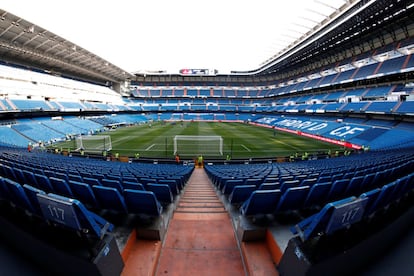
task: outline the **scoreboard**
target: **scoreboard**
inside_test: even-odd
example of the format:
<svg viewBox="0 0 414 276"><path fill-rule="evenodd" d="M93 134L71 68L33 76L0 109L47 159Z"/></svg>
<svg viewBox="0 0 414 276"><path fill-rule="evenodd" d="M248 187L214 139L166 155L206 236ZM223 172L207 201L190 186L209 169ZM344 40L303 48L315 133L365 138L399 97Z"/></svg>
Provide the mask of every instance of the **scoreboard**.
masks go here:
<svg viewBox="0 0 414 276"><path fill-rule="evenodd" d="M217 75L218 71L219 70L213 69L181 69L179 72L180 75L191 76L213 76Z"/></svg>

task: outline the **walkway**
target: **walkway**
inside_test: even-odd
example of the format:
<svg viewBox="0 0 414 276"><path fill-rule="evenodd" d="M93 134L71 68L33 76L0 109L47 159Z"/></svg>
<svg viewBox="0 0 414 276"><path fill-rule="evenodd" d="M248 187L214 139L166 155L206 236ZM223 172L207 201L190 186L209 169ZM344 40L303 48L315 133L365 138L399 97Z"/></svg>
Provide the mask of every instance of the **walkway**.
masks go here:
<svg viewBox="0 0 414 276"><path fill-rule="evenodd" d="M167 231L165 243L162 247L158 264L155 275L245 275L245 273L239 248L237 244L231 220L221 201L219 200L207 175L203 169L195 169L186 186L184 193L180 199L176 210L170 223Z"/></svg>

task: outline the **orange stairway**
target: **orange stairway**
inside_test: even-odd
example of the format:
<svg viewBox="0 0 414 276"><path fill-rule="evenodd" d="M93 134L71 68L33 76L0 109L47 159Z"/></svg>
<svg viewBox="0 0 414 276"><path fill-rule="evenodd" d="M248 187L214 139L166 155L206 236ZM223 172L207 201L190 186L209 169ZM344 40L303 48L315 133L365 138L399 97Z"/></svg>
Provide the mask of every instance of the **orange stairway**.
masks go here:
<svg viewBox="0 0 414 276"><path fill-rule="evenodd" d="M182 276L219 275L225 276L242 275L278 275L267 241L254 242L242 242L238 244L230 216L223 204L219 199L206 173L203 168L196 168L190 178L169 223L164 242L136 239L131 239L123 255L126 264L121 276L140 275L178 275ZM130 236L135 237L135 233Z"/></svg>
<svg viewBox="0 0 414 276"><path fill-rule="evenodd" d="M156 271L156 275L244 275L245 273L239 248L236 241L230 217L222 204L218 198L207 175L203 169L195 169L178 204L168 228L164 245L163 245Z"/></svg>

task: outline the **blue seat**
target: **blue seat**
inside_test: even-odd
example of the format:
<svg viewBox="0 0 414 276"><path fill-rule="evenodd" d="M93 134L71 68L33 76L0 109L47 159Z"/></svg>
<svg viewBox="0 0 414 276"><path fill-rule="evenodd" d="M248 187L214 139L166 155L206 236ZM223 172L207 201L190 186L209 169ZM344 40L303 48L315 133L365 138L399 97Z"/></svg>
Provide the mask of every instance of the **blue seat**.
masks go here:
<svg viewBox="0 0 414 276"><path fill-rule="evenodd" d="M27 171L28 170L23 170L23 173L25 176L26 181L24 183L28 184L34 187L38 187L38 184L33 172Z"/></svg>
<svg viewBox="0 0 414 276"><path fill-rule="evenodd" d="M309 186L299 186L301 187L296 187L288 188L282 195L278 203L276 210L278 212L283 212L293 210L299 210L303 208L303 205L307 196L309 192L310 188Z"/></svg>
<svg viewBox="0 0 414 276"><path fill-rule="evenodd" d="M168 180L171 181L171 180L175 181L178 189L180 191L184 188L186 180L184 180L188 177L180 176L176 175L178 176L172 176L168 177ZM160 179L160 181L164 180L165 179Z"/></svg>
<svg viewBox="0 0 414 276"><path fill-rule="evenodd" d="M137 190L145 190L144 186L140 183L127 181L123 181L122 185L124 190L126 189Z"/></svg>
<svg viewBox="0 0 414 276"><path fill-rule="evenodd" d="M367 198L367 202L364 216L369 216L369 211L376 200L381 191L381 189L377 188L375 188L360 195L361 198Z"/></svg>
<svg viewBox="0 0 414 276"><path fill-rule="evenodd" d="M84 182L82 177L78 174L70 173L67 174L68 180L69 181L71 181Z"/></svg>
<svg viewBox="0 0 414 276"><path fill-rule="evenodd" d="M49 180L52 186L54 193L60 195L65 196L71 198L73 198L73 194L71 189L68 184L66 180L64 179L54 177L50 177Z"/></svg>
<svg viewBox="0 0 414 276"><path fill-rule="evenodd" d="M230 194L235 186L239 186L244 184L244 180L240 179L230 179L232 180L227 180L224 185L222 189L222 193L226 195Z"/></svg>
<svg viewBox="0 0 414 276"><path fill-rule="evenodd" d="M252 192L249 198L241 205L240 210L242 215L247 216L252 216L264 214L271 214L275 212L277 205L282 194L280 190L257 190Z"/></svg>
<svg viewBox="0 0 414 276"><path fill-rule="evenodd" d="M345 192L349 184L350 180L348 179L341 179L334 181L329 192L327 200L330 201L335 201L342 198L345 198Z"/></svg>
<svg viewBox="0 0 414 276"><path fill-rule="evenodd" d="M96 186L96 185L92 187L92 188L100 208L118 212L123 213L127 213L127 208L125 203L124 198L121 194L116 188L101 186Z"/></svg>
<svg viewBox="0 0 414 276"><path fill-rule="evenodd" d="M2 175L6 178L11 179L13 180L16 179L16 176L14 171L13 168L7 165L3 165L2 167L4 172L4 175Z"/></svg>
<svg viewBox="0 0 414 276"><path fill-rule="evenodd" d="M356 196L363 192L362 189L362 184L364 177L365 176L357 176L351 178L348 186L346 190L345 191L345 196Z"/></svg>
<svg viewBox="0 0 414 276"><path fill-rule="evenodd" d="M255 185L256 187L261 186L259 185L263 183L263 178L247 178L244 182L245 185Z"/></svg>
<svg viewBox="0 0 414 276"><path fill-rule="evenodd" d="M291 232L295 235L299 235L303 242L314 237L327 232L327 228L330 227L330 224L335 208L348 206L346 205L354 203L359 207L361 203L364 206L366 199L358 199L355 197L350 197L334 202L328 203L317 213L303 220L291 228ZM355 210L359 213L354 217L359 221L362 217L364 212L364 208L357 209L353 209L350 210ZM348 225L348 221L342 226L345 227ZM328 233L332 234L333 230ZM338 220L341 221L341 219Z"/></svg>
<svg viewBox="0 0 414 276"><path fill-rule="evenodd" d="M287 180L289 181L284 181L281 185L280 189L282 193L285 193L289 188L298 187L300 183L300 180Z"/></svg>
<svg viewBox="0 0 414 276"><path fill-rule="evenodd" d="M65 180L67 183L69 180L69 179L66 173L60 172L55 172L55 176L53 177ZM49 178L50 180L50 177Z"/></svg>
<svg viewBox="0 0 414 276"><path fill-rule="evenodd" d="M316 184L318 179L316 178L305 178L307 179L303 179L300 184L300 186L308 186L312 187L315 183Z"/></svg>
<svg viewBox="0 0 414 276"><path fill-rule="evenodd" d="M107 232L111 232L114 228L112 224L96 214L87 210L82 203L75 199L72 199L52 194L38 194L37 196L43 215L46 220L51 221L78 232L83 235L91 235L96 238L102 239Z"/></svg>
<svg viewBox="0 0 414 276"><path fill-rule="evenodd" d="M138 182L137 178L133 176L123 176L122 179L122 184L126 183L124 182L136 183Z"/></svg>
<svg viewBox="0 0 414 276"><path fill-rule="evenodd" d="M173 195L170 189L169 185L165 184L153 184L149 183L151 184L147 184L146 189L148 191L152 191L155 195L158 201L164 204L168 204L173 202Z"/></svg>
<svg viewBox="0 0 414 276"><path fill-rule="evenodd" d="M30 185L26 184L24 184L23 187L27 196L30 201L33 208L34 213L38 215L38 216L42 216L42 214L38 200L37 195L38 194L46 194L44 191Z"/></svg>
<svg viewBox="0 0 414 276"><path fill-rule="evenodd" d="M377 187L381 187L386 184L390 182L390 170L383 170L375 173L373 180L372 180L374 185Z"/></svg>
<svg viewBox="0 0 414 276"><path fill-rule="evenodd" d="M11 179L22 185L25 183L26 183L26 179L22 170L18 168L13 168L14 174L15 175L15 179Z"/></svg>
<svg viewBox="0 0 414 276"><path fill-rule="evenodd" d="M70 179L69 184L72 190L74 197L80 201L86 206L90 208L99 208L99 205L92 189L88 184L81 182L71 180Z"/></svg>
<svg viewBox="0 0 414 276"><path fill-rule="evenodd" d="M180 189L179 185L176 180L170 179L160 179L158 182L158 184L166 184L168 185L170 189L172 194L177 196L180 190Z"/></svg>
<svg viewBox="0 0 414 276"><path fill-rule="evenodd" d="M393 194L397 186L398 180L391 183L385 185L381 188L379 193L375 200L370 207L369 211L368 209L366 215L370 216L371 215L375 212L376 212L384 208L390 203L393 198Z"/></svg>
<svg viewBox="0 0 414 276"><path fill-rule="evenodd" d="M123 188L119 180L107 179L103 179L101 180L102 186L115 188L116 189L122 194L123 192Z"/></svg>
<svg viewBox="0 0 414 276"><path fill-rule="evenodd" d="M92 187L93 186L95 185L100 186L102 185L100 181L96 178L87 177L83 177L83 183L85 183Z"/></svg>
<svg viewBox="0 0 414 276"><path fill-rule="evenodd" d="M150 191L145 191L125 189L124 192L125 200L129 213L135 214L139 214L151 216L155 216L156 217L161 215L163 208L161 204L158 201L154 193Z"/></svg>
<svg viewBox="0 0 414 276"><path fill-rule="evenodd" d="M374 188L376 188L375 185L375 183L373 183L373 180L375 176L375 173L369 173L365 175L362 183L361 184L362 190L364 191L368 191Z"/></svg>
<svg viewBox="0 0 414 276"><path fill-rule="evenodd" d="M157 181L158 180L151 178L143 177L139 179L139 182L143 184L144 186L144 188L147 184L152 183L156 183Z"/></svg>
<svg viewBox="0 0 414 276"><path fill-rule="evenodd" d="M237 205L242 203L247 200L250 196L252 192L256 190L256 185L240 185L234 187L228 199L231 204Z"/></svg>
<svg viewBox="0 0 414 276"><path fill-rule="evenodd" d="M36 211L34 207L32 205L22 186L18 183L14 181L4 177L3 181L9 194L9 198L11 201L11 203L18 207L31 213L35 213Z"/></svg>
<svg viewBox="0 0 414 276"><path fill-rule="evenodd" d="M43 170L45 176L50 177L56 177L55 172L51 170Z"/></svg>
<svg viewBox="0 0 414 276"><path fill-rule="evenodd" d="M256 189L261 190L271 190L280 189L281 184L278 182L274 183L264 183L260 184L258 188Z"/></svg>
<svg viewBox="0 0 414 276"><path fill-rule="evenodd" d="M5 178L1 176L0 177L0 201L1 199L5 200L9 200L10 194L9 196L9 192L5 183L4 184L4 180Z"/></svg>
<svg viewBox="0 0 414 276"><path fill-rule="evenodd" d="M52 192L53 192L53 188L50 182L48 177L44 175L38 174L34 174L35 177L38 185L37 189L38 188L42 190L47 193Z"/></svg>
<svg viewBox="0 0 414 276"><path fill-rule="evenodd" d="M410 174L405 176L400 179L401 185L402 186L400 190L399 189L398 197L400 198L405 196L413 189L414 181L414 173L412 173Z"/></svg>
<svg viewBox="0 0 414 276"><path fill-rule="evenodd" d="M304 202L304 208L317 207L325 205L326 202L328 197L329 192L331 188L331 182L327 182L323 183L317 183L313 185L310 189L308 194Z"/></svg>

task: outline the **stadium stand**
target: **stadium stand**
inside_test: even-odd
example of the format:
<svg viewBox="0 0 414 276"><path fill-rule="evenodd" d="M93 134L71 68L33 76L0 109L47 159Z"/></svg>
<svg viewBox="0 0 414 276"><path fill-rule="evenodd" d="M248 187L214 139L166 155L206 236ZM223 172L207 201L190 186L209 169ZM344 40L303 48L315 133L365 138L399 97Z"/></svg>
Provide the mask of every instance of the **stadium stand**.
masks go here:
<svg viewBox="0 0 414 276"><path fill-rule="evenodd" d="M215 160L206 164L204 169L233 221L241 249L249 240L262 239L264 227L275 237L283 236L284 241L277 240L281 252L274 265L281 275L331 275L352 274L363 265L372 251L385 252L381 246L389 248L399 233L400 221L411 214L414 177L413 86L412 72L414 68L411 8L406 0L392 5L382 1L371 1L373 15L347 16L348 20L367 19L359 24L361 35L346 23L332 29L333 35L310 45L304 44L280 65L270 64L251 74L196 78L192 79L179 76L134 77L128 89L116 92L108 86L115 78L120 83L126 81L110 73L105 79L96 79L100 72L72 79L59 77L29 66L29 70L8 60L0 65L0 147L0 203L2 228L0 233L14 233L37 249L35 239L43 241L46 257L58 252L58 258L69 261L56 263L55 271L64 269L69 274L102 275L101 267L111 267L105 273L119 275L125 263L120 254L125 245L115 236L124 231L162 241L170 217L194 169L192 164L161 164L160 160L138 160L123 162L108 162L74 154L53 154L41 151L28 152L27 145L53 145L58 141L109 130L117 127L161 121L219 121L242 122L330 142L355 151L352 155L333 158L328 153L323 159L286 162L267 162L252 160ZM372 12L361 2L349 10ZM386 21L394 22L382 31L374 31ZM359 260L351 264L347 256ZM28 45L36 39L22 41ZM71 77L75 72L65 71ZM359 26L353 21L351 26ZM372 37L364 31L372 32Z"/></svg>

